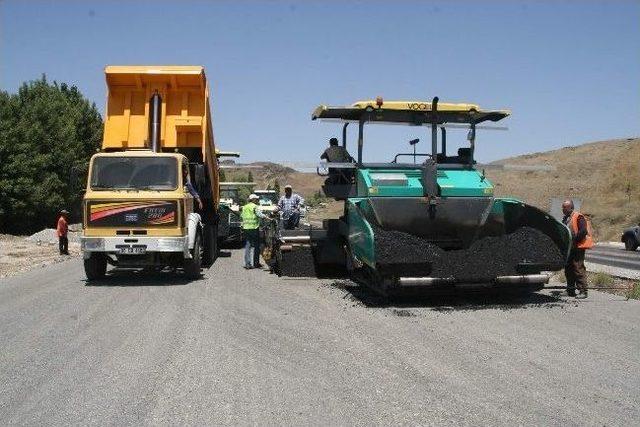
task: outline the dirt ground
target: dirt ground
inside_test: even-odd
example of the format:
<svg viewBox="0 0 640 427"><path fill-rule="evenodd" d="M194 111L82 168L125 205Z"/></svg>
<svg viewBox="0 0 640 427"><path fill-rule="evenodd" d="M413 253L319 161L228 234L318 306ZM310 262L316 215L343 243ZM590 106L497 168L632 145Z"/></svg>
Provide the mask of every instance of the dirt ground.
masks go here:
<svg viewBox="0 0 640 427"><path fill-rule="evenodd" d="M344 206L344 202L339 201L335 201L331 199L327 199L327 201L322 203L317 206L308 208L307 219L310 222L321 223L323 219L339 218L343 214Z"/></svg>
<svg viewBox="0 0 640 427"><path fill-rule="evenodd" d="M80 244L72 242L69 243L69 256L63 255L59 255L57 243L47 242L36 242L29 240L28 236L17 236L0 234L0 278L11 276L21 272L48 265L61 262L71 257L81 257Z"/></svg>
<svg viewBox="0 0 640 427"><path fill-rule="evenodd" d="M625 297L628 299L640 299L640 282L635 280L617 277L603 273L587 272L588 287L595 288L603 292ZM551 279L551 282L566 283L564 272L560 271L554 274Z"/></svg>

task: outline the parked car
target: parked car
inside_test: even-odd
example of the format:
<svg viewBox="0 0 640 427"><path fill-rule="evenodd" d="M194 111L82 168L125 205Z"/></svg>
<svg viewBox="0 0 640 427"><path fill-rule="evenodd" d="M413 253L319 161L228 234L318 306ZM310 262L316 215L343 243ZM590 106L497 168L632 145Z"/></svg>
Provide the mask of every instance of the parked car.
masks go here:
<svg viewBox="0 0 640 427"><path fill-rule="evenodd" d="M621 240L625 245L625 249L629 251L635 251L640 245L640 223L639 225L628 228L624 230L622 235Z"/></svg>

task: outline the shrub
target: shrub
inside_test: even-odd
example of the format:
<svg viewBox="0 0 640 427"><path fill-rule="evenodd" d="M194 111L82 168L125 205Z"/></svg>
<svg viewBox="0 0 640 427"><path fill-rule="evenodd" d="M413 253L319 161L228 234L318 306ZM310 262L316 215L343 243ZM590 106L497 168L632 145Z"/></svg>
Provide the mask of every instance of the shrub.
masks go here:
<svg viewBox="0 0 640 427"><path fill-rule="evenodd" d="M640 300L640 282L637 281L632 284L626 298Z"/></svg>
<svg viewBox="0 0 640 427"><path fill-rule="evenodd" d="M614 281L613 277L606 273L598 272L596 273L595 273L592 280L594 285L601 286L609 286L613 285Z"/></svg>

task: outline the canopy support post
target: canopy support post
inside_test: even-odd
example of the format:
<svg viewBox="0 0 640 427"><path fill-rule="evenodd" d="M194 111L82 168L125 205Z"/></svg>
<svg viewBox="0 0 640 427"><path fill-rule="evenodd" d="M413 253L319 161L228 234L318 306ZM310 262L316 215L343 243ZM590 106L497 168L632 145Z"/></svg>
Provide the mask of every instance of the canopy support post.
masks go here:
<svg viewBox="0 0 640 427"><path fill-rule="evenodd" d="M437 106L439 98L435 96L432 101L431 108L432 119L431 123L432 135L432 158L436 163L437 151Z"/></svg>
<svg viewBox="0 0 640 427"><path fill-rule="evenodd" d="M347 122L343 125L342 134L342 145L346 150L347 144L347 127L349 124L349 122Z"/></svg>
<svg viewBox="0 0 640 427"><path fill-rule="evenodd" d="M363 143L363 138L364 120L362 117L359 121L358 136L358 166L362 166Z"/></svg>
<svg viewBox="0 0 640 427"><path fill-rule="evenodd" d="M476 128L476 124L473 122L471 122L471 127L470 131L471 137L469 138L470 144L470 148L469 165L473 167L474 159L475 144Z"/></svg>

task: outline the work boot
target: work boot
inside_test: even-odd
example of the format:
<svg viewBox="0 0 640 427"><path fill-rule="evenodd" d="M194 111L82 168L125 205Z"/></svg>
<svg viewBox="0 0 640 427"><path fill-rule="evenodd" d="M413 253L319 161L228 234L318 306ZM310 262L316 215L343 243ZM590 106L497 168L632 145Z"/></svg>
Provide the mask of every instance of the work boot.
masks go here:
<svg viewBox="0 0 640 427"><path fill-rule="evenodd" d="M586 299L588 297L588 293L587 290L581 290L576 297L576 299Z"/></svg>
<svg viewBox="0 0 640 427"><path fill-rule="evenodd" d="M567 295L571 297L576 297L576 290L574 289L567 289Z"/></svg>

